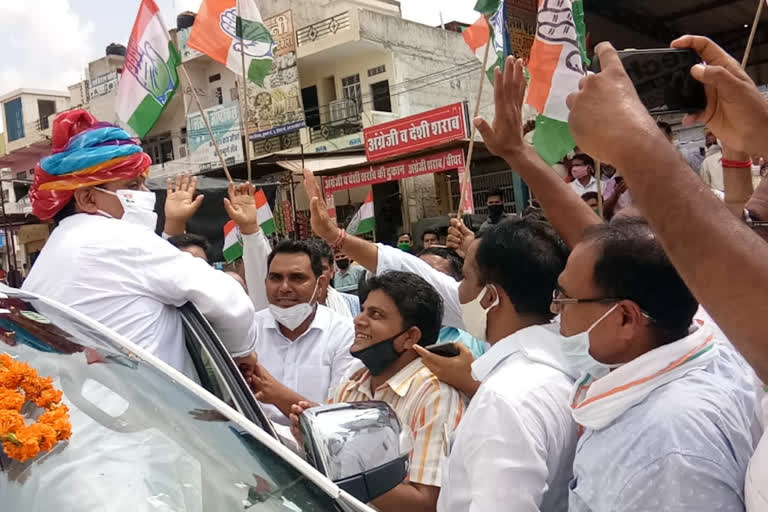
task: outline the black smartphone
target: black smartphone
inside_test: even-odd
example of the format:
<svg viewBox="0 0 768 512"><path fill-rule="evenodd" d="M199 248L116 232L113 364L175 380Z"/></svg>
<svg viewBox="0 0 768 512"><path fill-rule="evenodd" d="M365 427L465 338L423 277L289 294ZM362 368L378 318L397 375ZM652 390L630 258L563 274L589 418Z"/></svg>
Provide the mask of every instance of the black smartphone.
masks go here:
<svg viewBox="0 0 768 512"><path fill-rule="evenodd" d="M615 182L617 185L624 181L622 176L616 176L615 178Z"/></svg>
<svg viewBox="0 0 768 512"><path fill-rule="evenodd" d="M706 109L706 97L704 86L690 75L690 71L693 66L702 62L697 53L690 49L647 49L643 50L626 50L617 52L641 100L651 114L680 113L693 113ZM596 56L593 60L595 73L600 71L600 60Z"/></svg>
<svg viewBox="0 0 768 512"><path fill-rule="evenodd" d="M459 350L455 343L443 343L439 344L435 344L425 347L425 349L434 354L445 357L455 357L459 355Z"/></svg>

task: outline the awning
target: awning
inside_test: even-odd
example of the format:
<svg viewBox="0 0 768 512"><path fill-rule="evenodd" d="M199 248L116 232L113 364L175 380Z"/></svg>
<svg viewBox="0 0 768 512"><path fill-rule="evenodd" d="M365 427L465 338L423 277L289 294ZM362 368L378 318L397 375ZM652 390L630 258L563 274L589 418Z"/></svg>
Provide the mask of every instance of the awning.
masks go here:
<svg viewBox="0 0 768 512"><path fill-rule="evenodd" d="M366 165L367 161L366 157L363 153L362 155L346 155L329 157L315 158L304 158L304 167L310 170L314 174L322 174L330 170ZM284 160L275 162L282 168L298 174L297 170L301 171L302 161L293 159L295 160Z"/></svg>

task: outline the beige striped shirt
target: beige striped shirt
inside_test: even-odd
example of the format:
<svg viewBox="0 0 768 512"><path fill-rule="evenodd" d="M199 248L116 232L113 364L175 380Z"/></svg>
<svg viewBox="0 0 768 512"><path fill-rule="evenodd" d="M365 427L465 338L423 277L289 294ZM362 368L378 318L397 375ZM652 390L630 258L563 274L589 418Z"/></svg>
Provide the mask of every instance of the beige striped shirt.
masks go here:
<svg viewBox="0 0 768 512"><path fill-rule="evenodd" d="M342 382L330 395L329 403L375 400L384 401L392 407L403 426L409 426L412 434L413 446L410 456L409 480L416 483L439 487L441 480L441 463L448 450L447 442L453 432L457 427L465 409L465 404L459 392L454 388L440 382L419 358L410 363L375 390L371 389L371 375L367 369L355 373L348 379Z"/></svg>

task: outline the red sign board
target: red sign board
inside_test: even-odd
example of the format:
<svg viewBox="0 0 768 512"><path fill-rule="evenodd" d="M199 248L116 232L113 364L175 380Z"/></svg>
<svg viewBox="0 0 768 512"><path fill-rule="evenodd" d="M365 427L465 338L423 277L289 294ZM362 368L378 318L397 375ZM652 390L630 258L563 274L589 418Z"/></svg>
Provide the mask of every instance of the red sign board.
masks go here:
<svg viewBox="0 0 768 512"><path fill-rule="evenodd" d="M456 149L404 160L389 162L385 164L371 166L357 170L323 178L323 186L326 193L407 178L415 176L450 170L465 167L464 149Z"/></svg>
<svg viewBox="0 0 768 512"><path fill-rule="evenodd" d="M364 129L365 148L367 160L372 162L411 152L422 150L444 143L467 138L467 117L465 103L456 103L422 113Z"/></svg>

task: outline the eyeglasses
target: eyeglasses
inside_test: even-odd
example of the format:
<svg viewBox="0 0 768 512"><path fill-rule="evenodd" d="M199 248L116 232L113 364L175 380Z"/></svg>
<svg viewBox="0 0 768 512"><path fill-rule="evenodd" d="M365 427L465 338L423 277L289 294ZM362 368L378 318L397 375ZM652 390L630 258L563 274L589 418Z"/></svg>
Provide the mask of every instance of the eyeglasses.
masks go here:
<svg viewBox="0 0 768 512"><path fill-rule="evenodd" d="M551 301L550 309L553 314L559 314L563 305L569 304L598 303L605 303L618 302L624 299L613 297L602 297L581 299L569 297L559 286L553 290L552 303Z"/></svg>

